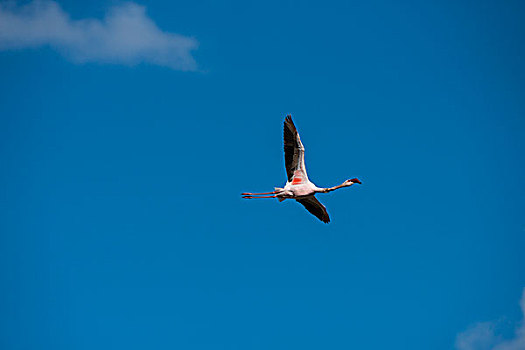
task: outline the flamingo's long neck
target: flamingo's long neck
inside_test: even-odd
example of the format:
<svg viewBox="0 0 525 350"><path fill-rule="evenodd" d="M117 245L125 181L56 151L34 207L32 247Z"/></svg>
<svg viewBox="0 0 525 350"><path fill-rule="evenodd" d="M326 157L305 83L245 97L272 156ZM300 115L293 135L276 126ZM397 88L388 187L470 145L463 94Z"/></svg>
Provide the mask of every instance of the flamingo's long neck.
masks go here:
<svg viewBox="0 0 525 350"><path fill-rule="evenodd" d="M319 192L327 193L338 189L343 187L347 187L353 185L353 183L348 184L342 183L342 184L332 187L328 188L324 188Z"/></svg>

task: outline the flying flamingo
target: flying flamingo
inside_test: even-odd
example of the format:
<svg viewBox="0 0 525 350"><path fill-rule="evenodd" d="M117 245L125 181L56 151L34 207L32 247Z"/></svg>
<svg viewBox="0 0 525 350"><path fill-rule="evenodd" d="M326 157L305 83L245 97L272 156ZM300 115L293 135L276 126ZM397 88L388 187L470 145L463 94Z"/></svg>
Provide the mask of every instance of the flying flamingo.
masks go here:
<svg viewBox="0 0 525 350"><path fill-rule="evenodd" d="M284 188L279 188L275 187L275 191L262 193L242 193L243 198L247 199L266 198L278 198L279 202L289 199L294 199L301 204L312 214L325 223L331 222L326 209L315 197L315 193L328 193L337 189L351 186L356 183L361 184L361 182L356 178L344 181L341 185L328 188L320 188L309 181L305 167L304 156L305 149L300 139L299 134L290 115L285 118L284 125L284 142L285 166L288 180Z"/></svg>

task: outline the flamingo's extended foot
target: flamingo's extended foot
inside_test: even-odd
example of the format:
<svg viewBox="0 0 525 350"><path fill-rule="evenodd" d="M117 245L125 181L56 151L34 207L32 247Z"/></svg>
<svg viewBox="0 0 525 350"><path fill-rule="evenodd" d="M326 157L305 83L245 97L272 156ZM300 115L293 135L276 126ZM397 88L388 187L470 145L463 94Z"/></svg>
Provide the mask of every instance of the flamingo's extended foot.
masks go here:
<svg viewBox="0 0 525 350"><path fill-rule="evenodd" d="M266 196L257 196L245 195L241 198L248 199L252 199L269 198L276 198L277 196L278 195Z"/></svg>
<svg viewBox="0 0 525 350"><path fill-rule="evenodd" d="M246 196L258 195L275 194L279 192L275 191L272 191L272 192L256 193L241 193L241 195Z"/></svg>

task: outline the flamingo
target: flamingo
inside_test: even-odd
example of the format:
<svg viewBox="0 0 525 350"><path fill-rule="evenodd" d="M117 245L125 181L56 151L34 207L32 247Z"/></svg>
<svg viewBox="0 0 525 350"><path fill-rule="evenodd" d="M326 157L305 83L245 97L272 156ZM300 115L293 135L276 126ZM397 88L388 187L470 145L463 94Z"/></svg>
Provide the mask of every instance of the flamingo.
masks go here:
<svg viewBox="0 0 525 350"><path fill-rule="evenodd" d="M284 143L285 165L287 176L287 182L284 188L275 187L275 190L271 192L255 193L246 192L241 194L244 199L276 198L281 202L287 199L294 199L301 204L312 214L325 223L330 223L330 218L324 205L319 202L315 196L318 193L328 193L340 188L349 187L356 183L361 185L361 181L356 178L350 179L345 181L340 185L328 188L321 188L312 183L308 178L305 166L304 157L305 148L302 143L298 132L292 120L291 115L287 115L284 122Z"/></svg>

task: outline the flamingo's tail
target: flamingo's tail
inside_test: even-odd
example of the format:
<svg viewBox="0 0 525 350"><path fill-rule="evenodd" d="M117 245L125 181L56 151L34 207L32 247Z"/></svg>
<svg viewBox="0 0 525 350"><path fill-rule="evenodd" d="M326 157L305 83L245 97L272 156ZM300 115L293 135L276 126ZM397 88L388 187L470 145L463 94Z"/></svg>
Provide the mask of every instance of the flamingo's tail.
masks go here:
<svg viewBox="0 0 525 350"><path fill-rule="evenodd" d="M276 192L281 192L285 190L282 188L274 187L274 188ZM277 197L277 198L279 201L280 202L284 201L286 198L281 197Z"/></svg>

